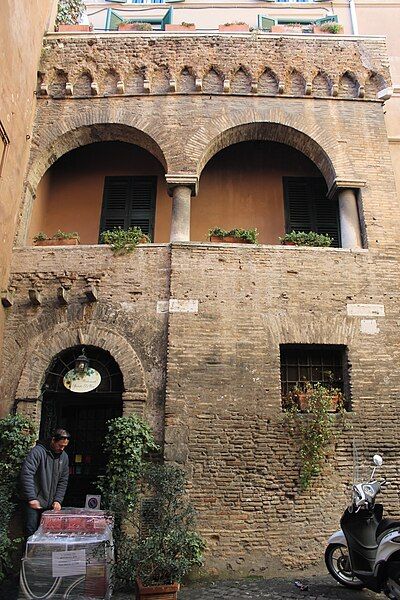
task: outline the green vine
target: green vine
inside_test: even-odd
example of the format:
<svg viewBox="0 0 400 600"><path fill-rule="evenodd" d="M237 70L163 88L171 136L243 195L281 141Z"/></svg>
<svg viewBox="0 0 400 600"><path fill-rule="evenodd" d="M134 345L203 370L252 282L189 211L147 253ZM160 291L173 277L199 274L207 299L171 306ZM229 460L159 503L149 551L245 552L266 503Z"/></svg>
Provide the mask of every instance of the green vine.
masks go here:
<svg viewBox="0 0 400 600"><path fill-rule="evenodd" d="M225 230L219 227L214 227L216 228L209 229L207 236L209 238L213 236L222 238L231 236L240 239L242 239L253 244L257 244L258 233L257 229L253 228L247 229L237 228L229 230Z"/></svg>
<svg viewBox="0 0 400 600"><path fill-rule="evenodd" d="M319 234L315 232L292 231L279 238L279 239L282 244L289 243L299 246L305 246L324 247L331 246L333 239L329 235L325 234Z"/></svg>
<svg viewBox="0 0 400 600"><path fill-rule="evenodd" d="M299 445L300 463L300 488L304 490L310 487L312 481L321 473L330 448L339 434L338 425L346 426L344 403L340 390L327 387L319 383L313 384L305 381L301 389L297 388L285 399L286 421L290 434Z"/></svg>
<svg viewBox="0 0 400 600"><path fill-rule="evenodd" d="M84 13L86 8L83 0L58 0L58 10L56 18L56 25L65 24L73 25L78 24L80 19Z"/></svg>
<svg viewBox="0 0 400 600"><path fill-rule="evenodd" d="M16 503L16 493L20 468L22 463L33 444L36 436L36 431L32 423L26 418L17 414L8 416L0 420L0 583L10 571L12 554L21 539L10 539L9 534L9 525Z"/></svg>

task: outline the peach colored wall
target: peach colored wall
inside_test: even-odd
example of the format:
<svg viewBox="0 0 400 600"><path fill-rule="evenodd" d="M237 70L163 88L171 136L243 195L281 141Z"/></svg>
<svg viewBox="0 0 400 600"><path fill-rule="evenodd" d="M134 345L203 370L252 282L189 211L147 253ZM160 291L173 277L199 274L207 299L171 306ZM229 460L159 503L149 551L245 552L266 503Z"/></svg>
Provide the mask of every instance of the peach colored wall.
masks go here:
<svg viewBox="0 0 400 600"><path fill-rule="evenodd" d="M78 231L82 244L98 244L98 238L105 176L128 175L157 175L158 188L157 193L155 242L169 241L171 200L167 194L163 169L160 163L148 152L136 146L120 142L107 142L89 145L70 152L62 157L49 169L40 183L33 210L28 239L30 244L34 235L39 231L43 231L48 235L52 235L59 229L66 231Z"/></svg>
<svg viewBox="0 0 400 600"><path fill-rule="evenodd" d="M320 176L319 171L311 161L296 150L278 143L258 142L244 142L227 148L212 158L203 171L200 181L198 197L192 199L191 224L191 240L196 241L205 241L208 229L218 226L225 229L258 227L260 243L279 244L278 237L284 234L284 210L282 176Z"/></svg>
<svg viewBox="0 0 400 600"><path fill-rule="evenodd" d="M23 188L23 182L29 154L35 99L33 92L36 85L36 76L43 35L50 22L54 0L1 0L0 38L1 42L0 59L0 120L10 141L0 174L0 291L7 287L13 242L18 214ZM0 305L0 351L3 335L4 311ZM0 140L0 155L3 145ZM2 412L2 406L0 401L0 417Z"/></svg>

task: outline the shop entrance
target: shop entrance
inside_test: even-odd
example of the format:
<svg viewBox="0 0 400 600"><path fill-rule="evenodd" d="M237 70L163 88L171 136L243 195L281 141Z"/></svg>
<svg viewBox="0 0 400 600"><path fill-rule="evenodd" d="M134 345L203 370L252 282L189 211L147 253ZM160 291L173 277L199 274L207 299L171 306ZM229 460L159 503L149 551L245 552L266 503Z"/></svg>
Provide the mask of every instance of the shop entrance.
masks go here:
<svg viewBox="0 0 400 600"><path fill-rule="evenodd" d="M122 403L123 381L122 374L117 363L108 352L93 346L75 346L60 353L53 360L46 373L45 382L42 389L42 405L40 439L48 439L54 427L63 427L71 433L71 439L66 451L69 455L70 467L70 474L67 492L64 502L64 506L84 507L86 495L99 493L96 484L96 478L105 472L105 460L103 445L108 420L122 415ZM64 376L76 368L77 360L83 353L88 358L88 366L98 372L101 378L99 385L95 389L85 392L73 392L64 386Z"/></svg>

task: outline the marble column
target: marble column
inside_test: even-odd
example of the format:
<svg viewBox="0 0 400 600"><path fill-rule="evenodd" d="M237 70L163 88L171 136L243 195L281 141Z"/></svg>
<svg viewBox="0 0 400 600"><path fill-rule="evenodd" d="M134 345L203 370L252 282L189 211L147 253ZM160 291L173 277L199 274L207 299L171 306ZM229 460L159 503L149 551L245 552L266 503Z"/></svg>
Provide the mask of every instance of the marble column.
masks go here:
<svg viewBox="0 0 400 600"><path fill-rule="evenodd" d="M176 185L172 191L172 215L170 239L171 242L190 241L190 218L191 196L191 189L189 186L181 185Z"/></svg>
<svg viewBox="0 0 400 600"><path fill-rule="evenodd" d="M362 248L362 241L359 216L358 212L356 190L348 188L339 190L338 196L342 247L347 248L359 249Z"/></svg>

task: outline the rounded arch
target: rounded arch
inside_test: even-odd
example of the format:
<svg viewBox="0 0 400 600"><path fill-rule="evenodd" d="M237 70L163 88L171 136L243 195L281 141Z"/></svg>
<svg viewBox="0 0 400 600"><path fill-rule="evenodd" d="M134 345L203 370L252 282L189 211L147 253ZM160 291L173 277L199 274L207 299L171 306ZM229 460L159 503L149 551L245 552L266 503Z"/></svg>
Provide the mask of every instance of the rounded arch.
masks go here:
<svg viewBox="0 0 400 600"><path fill-rule="evenodd" d="M329 188L345 168L345 159L339 153L338 145L329 132L321 130L313 124L312 131L308 132L304 129L300 119L279 111L272 111L266 114L258 113L250 115L243 112L237 113L229 117L225 116L215 120L204 127L188 142L187 153L196 163L195 168L199 177L207 162L219 151L231 145L244 141L260 140L277 142L291 146L304 154L318 167L325 179Z"/></svg>
<svg viewBox="0 0 400 600"><path fill-rule="evenodd" d="M47 370L52 360L64 350L79 344L97 347L107 351L113 358L121 371L123 380L124 396L130 400L147 400L147 392L143 368L137 355L130 343L119 333L103 325L91 323L87 325L78 324L74 325L70 324L44 331L34 339L28 352L28 357L23 368L16 392L16 402L28 399L36 399L40 397Z"/></svg>

